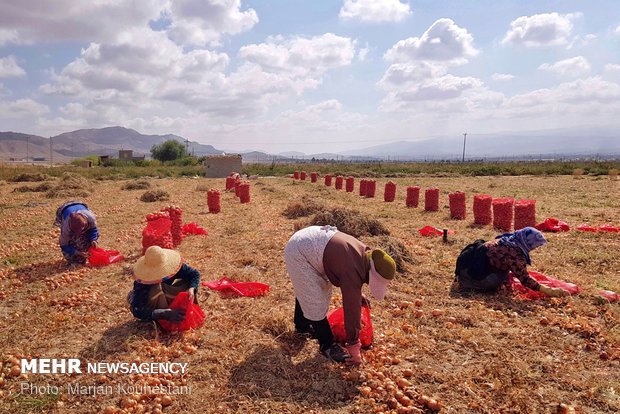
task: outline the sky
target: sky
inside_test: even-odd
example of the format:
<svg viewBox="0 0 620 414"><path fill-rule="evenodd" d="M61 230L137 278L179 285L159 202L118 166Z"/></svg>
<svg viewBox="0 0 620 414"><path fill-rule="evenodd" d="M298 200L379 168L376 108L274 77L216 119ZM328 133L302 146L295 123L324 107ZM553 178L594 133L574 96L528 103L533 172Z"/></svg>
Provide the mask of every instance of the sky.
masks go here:
<svg viewBox="0 0 620 414"><path fill-rule="evenodd" d="M0 130L51 136L78 129L123 126L145 134L174 134L224 150L300 151L306 154L343 151L405 140L410 141L468 133L468 140L479 134L509 133L566 128L603 128L620 132L620 0L462 0L458 1L348 0L1 0L0 5Z"/></svg>

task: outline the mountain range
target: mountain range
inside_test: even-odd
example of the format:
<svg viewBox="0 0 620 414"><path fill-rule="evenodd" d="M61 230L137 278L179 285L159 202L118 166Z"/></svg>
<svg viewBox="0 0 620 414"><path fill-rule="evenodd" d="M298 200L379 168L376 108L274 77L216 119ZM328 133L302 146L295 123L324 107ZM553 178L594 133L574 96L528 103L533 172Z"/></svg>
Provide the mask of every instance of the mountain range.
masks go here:
<svg viewBox="0 0 620 414"><path fill-rule="evenodd" d="M469 134L465 137L438 137L414 141L400 141L338 153L305 154L295 151L273 154L260 151L246 151L241 153L245 162L279 162L309 160L334 160L357 161L390 160L404 161L461 160L465 143L465 159L522 158L551 158L561 155L565 157L594 156L601 158L620 158L620 132L616 129L582 129L536 131L524 133ZM117 157L119 150L133 150L135 156L145 155L149 158L151 148L168 140L176 140L187 146L189 152L197 156L222 154L226 152L176 135L144 135L132 129L116 126L97 129L84 129L63 133L49 138L15 132L0 132L0 161L44 160L49 161L50 154L55 162L66 162L74 158L93 154Z"/></svg>

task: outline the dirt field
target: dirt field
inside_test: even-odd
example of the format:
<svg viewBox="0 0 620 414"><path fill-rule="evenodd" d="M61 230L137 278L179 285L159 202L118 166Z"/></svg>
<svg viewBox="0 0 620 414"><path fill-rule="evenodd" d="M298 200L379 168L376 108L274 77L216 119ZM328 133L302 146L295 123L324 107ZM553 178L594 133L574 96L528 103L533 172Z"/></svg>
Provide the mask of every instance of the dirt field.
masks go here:
<svg viewBox="0 0 620 414"><path fill-rule="evenodd" d="M203 413L308 413L433 412L432 406L446 413L553 413L557 412L608 413L620 411L620 304L596 303L595 288L620 291L620 234L577 232L578 224L620 226L620 181L606 177L491 177L423 176L397 179L396 202L383 203L384 178L378 179L376 199L360 198L357 180L354 193L288 178L260 178L251 182L251 204L240 204L234 193L222 191L222 212L208 214L206 188L224 188L224 179L149 179L152 188L170 193L170 201L140 202L144 190L122 190L129 181L89 181L87 197L80 197L97 215L101 247L120 250L126 261L101 268L67 269L57 244L59 230L52 226L56 207L73 196L46 198L39 192L13 192L14 188L41 183L0 183L0 349L4 362L0 388L0 412L101 412L108 406L128 412ZM319 354L317 342L293 335L294 294L284 264L284 246L294 231L310 222L312 216L288 219L281 213L305 196L326 208L352 208L386 226L392 238L360 236L369 245L401 242L413 260L397 275L384 302L373 302L374 345L364 353L365 363L357 369L330 363ZM450 291L458 251L477 238L490 239L501 232L489 226L473 226L472 202L474 194L490 194L495 198L536 199L537 222L551 216L571 224L571 232L546 234L549 244L532 252L532 270L578 284L585 292L573 297L531 302L511 296L459 295ZM200 271L203 282L223 278L269 283L271 293L257 298L227 298L205 288L199 289L199 302L208 317L202 329L176 336L157 331L154 325L134 319L124 300L133 283L128 273L141 252L141 235L146 215L172 203L183 208L183 222L195 222L209 232L208 236L188 236L179 247L186 263ZM24 375L12 370L11 358L78 358L83 362L188 362L190 371L184 378L149 375ZM191 386L191 392L169 398L155 395L124 395L116 389L141 383ZM467 220L450 220L447 194L458 190L467 192ZM115 388L110 395L74 395L67 392L67 383ZM423 191L430 188L440 188L440 212L423 212ZM457 231L444 244L441 237L421 237L417 230L426 225ZM408 184L422 187L421 207L405 208L405 189ZM59 386L59 393L19 394L23 383ZM339 289L334 290L333 306L339 306Z"/></svg>

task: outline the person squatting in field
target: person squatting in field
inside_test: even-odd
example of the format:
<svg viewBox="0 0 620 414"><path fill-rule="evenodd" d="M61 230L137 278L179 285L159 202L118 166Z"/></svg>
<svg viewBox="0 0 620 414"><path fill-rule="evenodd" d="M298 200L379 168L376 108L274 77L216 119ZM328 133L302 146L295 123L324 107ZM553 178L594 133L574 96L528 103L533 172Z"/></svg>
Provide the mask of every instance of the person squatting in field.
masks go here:
<svg viewBox="0 0 620 414"><path fill-rule="evenodd" d="M300 334L309 334L318 340L321 353L328 358L337 362L361 363L361 344L359 340L361 329L361 306L370 304L362 292L362 285L368 282L372 296L379 300L383 300L389 281L394 278L396 269L394 260L381 249L371 249L353 237L337 230L334 226L310 226L295 233L290 239L285 248L285 258L287 270L295 292L295 308L294 317L295 331ZM346 351L336 343L326 316L331 302L332 286L340 287L342 295L346 336Z"/></svg>
<svg viewBox="0 0 620 414"><path fill-rule="evenodd" d="M170 305L180 292L188 292L191 302L197 303L196 293L200 282L200 272L183 263L180 252L170 249L164 249L158 246L150 246L142 257L138 259L133 267L132 276L135 280L133 288L129 293L127 298L132 314L137 318L147 321L164 319L177 324L185 320L185 309L180 308L174 309L169 309Z"/></svg>
<svg viewBox="0 0 620 414"><path fill-rule="evenodd" d="M454 288L461 291L496 292L503 286L509 286L509 271L524 285L533 290L542 292L550 296L564 296L569 293L561 288L554 288L541 284L527 273L527 265L531 265L530 251L547 243L543 234L538 230L532 227L527 227L511 233L506 233L498 236L493 240L486 242L480 239L464 248L457 259Z"/></svg>
<svg viewBox="0 0 620 414"><path fill-rule="evenodd" d="M95 216L88 208L85 204L78 201L68 201L60 206L57 210L54 225L61 228L61 233L59 239L59 245L64 256L70 266L77 266L85 264L91 247L97 248L98 231Z"/></svg>

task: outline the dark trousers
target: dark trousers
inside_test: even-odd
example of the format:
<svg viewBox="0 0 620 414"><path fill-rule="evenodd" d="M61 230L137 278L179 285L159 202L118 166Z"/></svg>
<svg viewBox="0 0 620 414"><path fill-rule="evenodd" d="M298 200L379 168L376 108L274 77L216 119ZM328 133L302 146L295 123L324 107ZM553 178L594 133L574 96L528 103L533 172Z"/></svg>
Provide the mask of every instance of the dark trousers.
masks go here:
<svg viewBox="0 0 620 414"><path fill-rule="evenodd" d="M475 279L469 276L467 269L462 269L457 275L456 280L459 285L459 290L467 290L479 292L486 292L490 293L495 292L505 283L508 277L508 272L503 272L491 273L480 279Z"/></svg>
<svg viewBox="0 0 620 414"><path fill-rule="evenodd" d="M295 299L295 304L294 323L297 330L301 332L306 332L311 326L314 330L314 336L318 341L320 345L320 349L323 350L329 348L334 342L334 338L328 321L326 317L319 321L313 321L308 319L304 316L300 305L297 299Z"/></svg>

